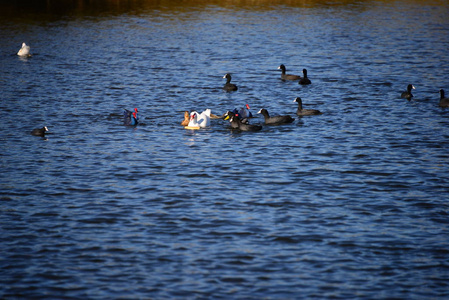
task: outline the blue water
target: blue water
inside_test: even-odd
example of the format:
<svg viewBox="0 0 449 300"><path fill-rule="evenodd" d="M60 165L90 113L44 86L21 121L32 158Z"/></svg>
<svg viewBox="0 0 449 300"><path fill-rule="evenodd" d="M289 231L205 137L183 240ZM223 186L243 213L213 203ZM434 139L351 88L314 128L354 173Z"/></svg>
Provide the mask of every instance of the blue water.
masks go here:
<svg viewBox="0 0 449 300"><path fill-rule="evenodd" d="M9 299L445 299L449 298L449 143L449 110L438 107L439 89L449 90L449 26L447 1L398 1L290 2L286 4L258 2L246 5L239 2L214 3L154 4L115 8L75 9L56 13L50 9L2 15L0 26L1 171L0 178L0 298ZM266 126L259 132L233 132L225 120L212 120L209 128L193 131L180 127L184 111L211 109L217 115L248 103L256 117L250 123L264 123L257 111L266 107L271 114L296 114L295 97L301 97L305 108L321 109L322 115L299 118L289 125ZM286 64L288 73L299 74L306 67L312 86L280 81L279 64ZM139 108L140 124L134 128L122 126L122 109ZM231 73L240 90L232 94L222 91L224 73ZM24 41L31 46L32 58L21 58L15 55ZM410 82L416 87L412 102L399 97ZM30 135L30 130L46 126L51 130L45 138Z"/></svg>

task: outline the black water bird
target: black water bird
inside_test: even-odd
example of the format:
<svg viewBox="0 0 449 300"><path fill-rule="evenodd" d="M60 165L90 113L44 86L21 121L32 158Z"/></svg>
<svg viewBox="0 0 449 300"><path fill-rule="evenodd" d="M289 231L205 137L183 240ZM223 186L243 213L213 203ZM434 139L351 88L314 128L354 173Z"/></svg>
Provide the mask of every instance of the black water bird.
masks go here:
<svg viewBox="0 0 449 300"><path fill-rule="evenodd" d="M226 82L224 86L223 85L223 90L228 91L226 92L237 91L238 89L238 87L234 84L230 83L232 78L231 79L231 75L228 73L224 75L223 78L226 78L227 81Z"/></svg>
<svg viewBox="0 0 449 300"><path fill-rule="evenodd" d="M296 113L299 116L303 116L318 115L322 114L322 112L318 110L312 109L303 109L302 103L302 99L299 97L298 97L292 102L296 102L298 103L298 107Z"/></svg>
<svg viewBox="0 0 449 300"><path fill-rule="evenodd" d="M241 123L246 124L248 124L248 119L246 118L241 118L241 116L237 113L234 111L228 111L223 115L223 119L226 120L230 120L231 128L237 129L238 127L239 129L239 125L236 119L239 119ZM233 117L237 117L235 119L231 121L231 120Z"/></svg>
<svg viewBox="0 0 449 300"><path fill-rule="evenodd" d="M401 97L402 98L404 98L410 101L413 98L412 89L416 89L415 88L412 84L408 84L407 89L406 91L402 92Z"/></svg>
<svg viewBox="0 0 449 300"><path fill-rule="evenodd" d="M244 123L236 116L232 116L230 120L231 124L234 124L230 126L234 128L236 128L233 126L237 125L237 128L242 131L259 131L263 128L262 127L261 125L256 125Z"/></svg>
<svg viewBox="0 0 449 300"><path fill-rule="evenodd" d="M45 126L42 128L33 129L31 132L31 135L44 137L46 132L49 131L47 127Z"/></svg>
<svg viewBox="0 0 449 300"><path fill-rule="evenodd" d="M299 81L298 83L302 85L307 85L311 84L311 82L307 75L307 70L305 69L303 69L303 76Z"/></svg>
<svg viewBox="0 0 449 300"><path fill-rule="evenodd" d="M281 64L278 68L278 69L282 70L281 79L284 80L300 80L301 78L301 76L289 74L286 74L286 69L285 65Z"/></svg>
<svg viewBox="0 0 449 300"><path fill-rule="evenodd" d="M449 98L444 96L446 95L445 94L443 89L440 89L440 97L439 106L442 107L449 107Z"/></svg>
<svg viewBox="0 0 449 300"><path fill-rule="evenodd" d="M279 116L275 116L271 117L266 109L261 109L258 113L262 114L264 117L266 126L267 125L276 125L292 123L294 120L295 119L288 115Z"/></svg>

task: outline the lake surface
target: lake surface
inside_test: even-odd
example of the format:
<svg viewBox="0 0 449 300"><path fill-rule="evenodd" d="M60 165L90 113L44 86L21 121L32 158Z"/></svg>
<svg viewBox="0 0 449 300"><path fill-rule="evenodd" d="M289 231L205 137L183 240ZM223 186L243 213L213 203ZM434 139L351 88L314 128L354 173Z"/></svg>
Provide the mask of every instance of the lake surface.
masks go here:
<svg viewBox="0 0 449 300"><path fill-rule="evenodd" d="M439 89L449 90L449 4L445 1L188 1L181 2L107 1L100 5L82 5L80 1L59 7L50 4L0 5L0 110L1 114L0 237L0 298L7 299L445 299L449 298L449 110L438 107ZM180 127L184 111L211 109L217 115L248 103L254 115L251 124L264 123L258 109L265 108L272 114L296 114L295 97L301 97L305 108L319 109L323 115L298 118L290 125L266 126L259 132L233 132L225 120L212 120L209 128L193 131ZM286 64L287 72L300 75L305 67L313 84L306 86L280 80L279 64ZM136 127L123 126L122 111L138 107L141 123ZM222 91L224 73L231 73L240 90L231 94ZM23 41L31 46L32 57L22 59L16 55ZM416 87L412 101L399 98L409 82ZM30 135L30 130L46 126L50 131L45 138Z"/></svg>

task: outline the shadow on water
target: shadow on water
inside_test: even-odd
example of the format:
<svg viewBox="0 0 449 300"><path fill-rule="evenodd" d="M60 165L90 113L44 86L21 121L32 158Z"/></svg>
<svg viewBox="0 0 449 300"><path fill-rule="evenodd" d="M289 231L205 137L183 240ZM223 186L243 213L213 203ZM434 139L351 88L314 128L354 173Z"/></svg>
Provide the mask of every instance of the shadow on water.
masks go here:
<svg viewBox="0 0 449 300"><path fill-rule="evenodd" d="M38 15L56 18L63 16L85 16L103 14L119 15L124 13L135 14L149 10L168 11L200 10L206 7L212 6L235 9L266 10L270 10L277 6L296 7L326 7L349 6L372 6L374 1L379 5L390 5L392 1L375 1L369 0L365 1L349 0L327 1L329 0L229 0L225 1L215 0L187 0L183 1L179 0L174 1L166 0L99 0L95 1L81 0L27 0L19 1L7 0L0 2L0 15L4 20L7 19L22 18L20 19L34 18ZM420 0L408 0L407 2L423 4L428 4L430 1ZM444 1L433 1L432 5L440 5L444 6Z"/></svg>

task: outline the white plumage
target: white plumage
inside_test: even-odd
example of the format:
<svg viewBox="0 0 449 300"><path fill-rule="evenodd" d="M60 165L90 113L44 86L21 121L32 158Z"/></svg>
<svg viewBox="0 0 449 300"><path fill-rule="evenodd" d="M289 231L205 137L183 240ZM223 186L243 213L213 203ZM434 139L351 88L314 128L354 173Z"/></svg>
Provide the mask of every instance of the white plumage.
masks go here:
<svg viewBox="0 0 449 300"><path fill-rule="evenodd" d="M209 109L205 109L200 115L199 113L195 111L191 112L190 117L191 115L191 119L188 126L191 127L197 126L203 128L210 126L210 118L211 110Z"/></svg>
<svg viewBox="0 0 449 300"><path fill-rule="evenodd" d="M17 55L22 56L30 56L30 46L26 45L26 43L22 43L22 47L21 48L18 52Z"/></svg>

